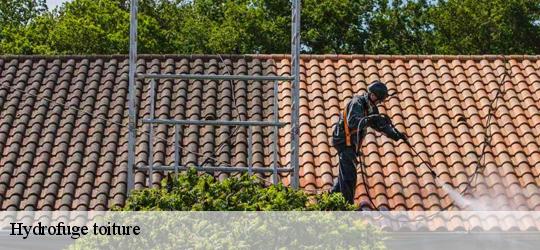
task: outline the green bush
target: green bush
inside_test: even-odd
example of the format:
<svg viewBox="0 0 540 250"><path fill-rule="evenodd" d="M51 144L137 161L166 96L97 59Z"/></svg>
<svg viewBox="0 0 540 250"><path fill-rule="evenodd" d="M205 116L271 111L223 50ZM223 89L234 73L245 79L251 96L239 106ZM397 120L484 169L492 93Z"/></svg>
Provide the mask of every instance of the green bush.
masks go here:
<svg viewBox="0 0 540 250"><path fill-rule="evenodd" d="M220 181L209 175L198 175L196 169L191 169L175 178L167 178L163 180L161 188L149 188L133 191L123 208L118 209L125 211L153 211L157 210L168 211L285 211L349 211L357 209L354 205L347 204L343 196L339 193L310 195L301 190L295 190L281 184L265 187L263 182L252 176L245 174L238 177L233 177Z"/></svg>
<svg viewBox="0 0 540 250"><path fill-rule="evenodd" d="M105 218L101 219L102 223L114 222L118 225L141 225L141 235L134 237L99 235L89 235L78 240L68 249L113 249L119 247L129 249L207 249L211 248L232 249L384 249L384 234L373 220L372 214L360 212L317 212L315 211L353 210L357 207L347 204L342 194L328 194L310 195L302 191L286 187L281 184L265 187L264 183L255 177L244 174L238 177L232 177L219 181L207 174L199 175L196 170L191 169L174 178L169 177L164 179L159 188L148 188L134 191L128 199L124 207L116 210L131 211L153 211L151 212L109 212ZM189 211L243 211L241 212L167 212L172 210ZM278 211L291 211L289 212L243 212L246 211Z"/></svg>

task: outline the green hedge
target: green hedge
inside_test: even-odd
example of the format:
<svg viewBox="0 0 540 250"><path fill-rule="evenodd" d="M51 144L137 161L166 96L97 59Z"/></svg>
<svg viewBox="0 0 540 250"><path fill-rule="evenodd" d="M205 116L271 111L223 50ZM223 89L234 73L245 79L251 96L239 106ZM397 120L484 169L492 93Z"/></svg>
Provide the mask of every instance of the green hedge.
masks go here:
<svg viewBox="0 0 540 250"><path fill-rule="evenodd" d="M191 169L183 173L179 174L178 178L167 178L163 180L161 188L147 188L133 191L123 208L119 208L115 210L132 211L152 211L156 210L171 211L288 211L348 211L355 210L356 206L348 204L340 193L330 194L326 193L314 195L308 194L301 190L295 190L281 184L265 187L264 183L255 177L244 174L239 177L230 177L220 182L208 174L198 175L196 169Z"/></svg>

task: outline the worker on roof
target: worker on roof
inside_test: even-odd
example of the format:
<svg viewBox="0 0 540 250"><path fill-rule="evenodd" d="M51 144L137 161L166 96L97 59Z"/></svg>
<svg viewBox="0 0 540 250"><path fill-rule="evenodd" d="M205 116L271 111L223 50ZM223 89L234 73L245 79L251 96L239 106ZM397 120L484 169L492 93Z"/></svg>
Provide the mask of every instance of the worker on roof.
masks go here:
<svg viewBox="0 0 540 250"><path fill-rule="evenodd" d="M337 149L339 158L339 172L337 182L335 182L331 192L341 192L349 204L354 204L354 195L356 184L357 175L356 166L358 162L357 157L361 149L361 145L366 133L366 128L370 127L384 134L395 141L402 139L406 141L406 135L398 131L393 125L389 117L383 114L379 114L377 105L385 101L388 96L388 90L384 83L377 81L373 81L368 87L368 92L361 95L355 95L347 105L340 117L339 121L334 125L333 140L333 145Z"/></svg>

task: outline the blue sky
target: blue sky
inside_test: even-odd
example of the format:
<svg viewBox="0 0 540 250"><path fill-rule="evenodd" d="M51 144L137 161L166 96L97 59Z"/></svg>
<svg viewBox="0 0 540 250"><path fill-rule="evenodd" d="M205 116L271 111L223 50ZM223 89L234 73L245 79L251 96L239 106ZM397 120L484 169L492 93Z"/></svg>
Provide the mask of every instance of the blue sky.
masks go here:
<svg viewBox="0 0 540 250"><path fill-rule="evenodd" d="M49 9L51 10L65 2L68 2L72 0L46 0L46 3Z"/></svg>

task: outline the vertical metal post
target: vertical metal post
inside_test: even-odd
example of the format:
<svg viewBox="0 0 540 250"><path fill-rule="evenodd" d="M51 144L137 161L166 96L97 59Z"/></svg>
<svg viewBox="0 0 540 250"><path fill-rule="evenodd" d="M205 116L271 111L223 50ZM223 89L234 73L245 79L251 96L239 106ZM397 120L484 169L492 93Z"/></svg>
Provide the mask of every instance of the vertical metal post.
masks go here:
<svg viewBox="0 0 540 250"><path fill-rule="evenodd" d="M148 171L149 171L148 187L151 188L153 183L153 164L154 166L153 157L153 123L149 123L148 125L149 129L149 144L148 148L149 152L148 161L149 167ZM151 79L150 90L150 119L154 119L154 112L155 106L154 108L155 83L155 79Z"/></svg>
<svg viewBox="0 0 540 250"><path fill-rule="evenodd" d="M292 13L292 33L291 37L292 41L291 53L292 63L292 72L294 79L292 83L292 106L291 123L292 127L291 140L291 166L294 170L291 182L292 187L296 189L299 187L299 99L300 101L299 90L300 71L299 67L300 53L300 7L300 0L293 0Z"/></svg>
<svg viewBox="0 0 540 250"><path fill-rule="evenodd" d="M247 156L248 174L251 176L253 174L252 167L253 163L252 162L252 153L253 155L252 148L252 131L251 126L249 126L247 127L248 139L247 144L248 158Z"/></svg>
<svg viewBox="0 0 540 250"><path fill-rule="evenodd" d="M180 138L179 133L179 126L178 124L173 127L175 128L174 131L175 135L174 142L174 164L174 168L175 176L179 175L178 174L179 160L179 142Z"/></svg>
<svg viewBox="0 0 540 250"><path fill-rule="evenodd" d="M277 170L278 158L278 137L279 129L277 126L273 126L273 144L272 142L273 148L273 183L275 186L278 182L278 174ZM278 81L274 81L273 92L274 97L273 100L273 110L274 122L279 122L278 103Z"/></svg>
<svg viewBox="0 0 540 250"><path fill-rule="evenodd" d="M135 139L136 133L135 129L136 125L136 118L135 103L136 103L135 82L136 67L137 55L137 0L131 0L130 13L130 34L129 38L130 42L129 53L129 64L128 93L129 97L128 104L129 108L128 113L129 117L128 126L128 153L127 176L127 193L129 194L134 187L134 175L135 153Z"/></svg>

